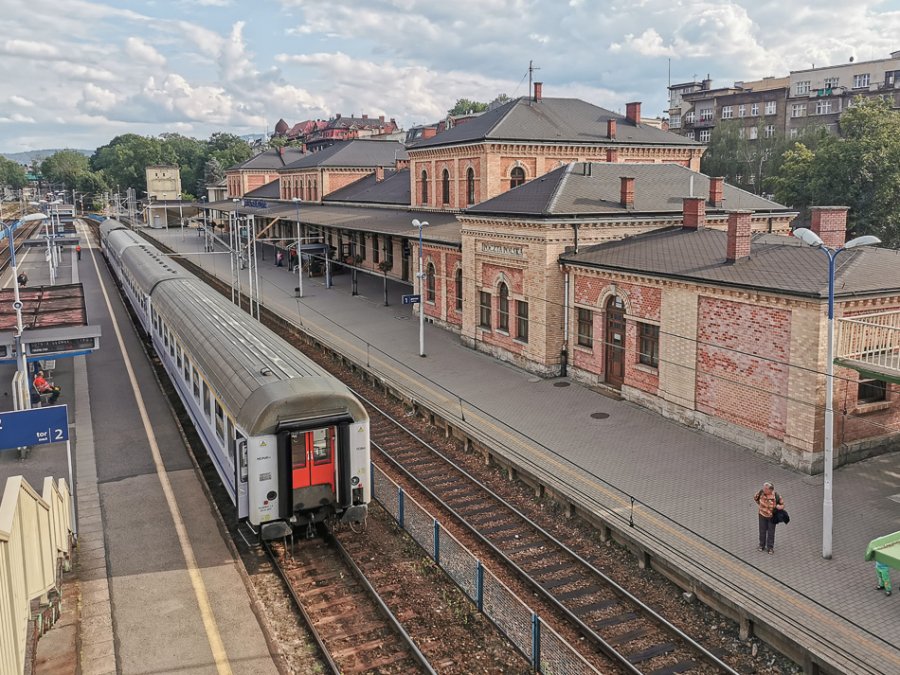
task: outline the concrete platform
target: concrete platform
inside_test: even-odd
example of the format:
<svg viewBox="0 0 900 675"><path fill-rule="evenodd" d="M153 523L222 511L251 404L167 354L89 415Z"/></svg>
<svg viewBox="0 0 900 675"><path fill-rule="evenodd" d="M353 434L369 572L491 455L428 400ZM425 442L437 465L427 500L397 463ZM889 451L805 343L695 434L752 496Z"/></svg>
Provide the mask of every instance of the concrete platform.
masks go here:
<svg viewBox="0 0 900 675"><path fill-rule="evenodd" d="M400 294L410 292L409 286L391 283L389 307L383 305L382 278L360 274L358 296L350 295L350 275L335 275L333 288L325 289L322 278L304 280L305 298L295 299L296 275L276 266L270 248L260 266L262 303L440 414L473 437L484 439L495 449L565 495L576 509L623 529L650 558L662 560L677 574L690 578L699 593L713 596L739 616L744 630L770 631L775 638L805 646L812 655L806 667L814 672L817 662L836 672L900 673L900 593L889 598L875 592L875 569L862 559L869 539L900 529L900 454L893 453L837 469L834 475L835 514L833 560L821 558L823 477L796 473L734 444L679 425L628 402L617 401L572 382L541 379L462 346L455 334L426 324L426 358L418 357L418 326L408 306L400 305ZM757 510L752 496L768 479L785 500L793 521L778 528L775 556L757 552ZM172 229L147 232L228 282L230 273L228 253L204 254L197 231ZM633 528L628 527L632 496L636 501ZM608 414L606 419L591 418L597 412Z"/></svg>
<svg viewBox="0 0 900 675"><path fill-rule="evenodd" d="M83 242L82 261L70 260L59 281L80 280L83 284L89 321L102 325L101 350L89 356L58 360L55 378L64 388L59 403L68 403L73 429L79 538L76 568L81 592L81 613L78 618L79 668L83 675L119 672L240 673L278 673L236 562L219 526L213 506L207 498L169 407L97 249ZM65 448L52 445L35 448L24 462L13 453L0 453L0 478L21 473L38 486L45 475L66 476ZM64 664L63 652L75 643L67 636L39 642L39 661ZM28 268L29 286L41 283L40 267ZM8 391L12 370L0 372ZM138 384L136 393L128 374L130 366ZM145 421L138 408L138 392L147 416Z"/></svg>

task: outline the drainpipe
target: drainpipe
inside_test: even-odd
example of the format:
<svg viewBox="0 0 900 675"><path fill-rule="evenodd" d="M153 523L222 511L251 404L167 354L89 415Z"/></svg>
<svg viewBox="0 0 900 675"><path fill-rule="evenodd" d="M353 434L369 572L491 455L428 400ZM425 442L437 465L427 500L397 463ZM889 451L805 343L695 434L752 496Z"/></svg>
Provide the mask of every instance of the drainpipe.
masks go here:
<svg viewBox="0 0 900 675"><path fill-rule="evenodd" d="M569 338L569 284L570 280L569 271L564 265L561 267L564 274L564 340L560 356L560 377L567 377L568 346Z"/></svg>

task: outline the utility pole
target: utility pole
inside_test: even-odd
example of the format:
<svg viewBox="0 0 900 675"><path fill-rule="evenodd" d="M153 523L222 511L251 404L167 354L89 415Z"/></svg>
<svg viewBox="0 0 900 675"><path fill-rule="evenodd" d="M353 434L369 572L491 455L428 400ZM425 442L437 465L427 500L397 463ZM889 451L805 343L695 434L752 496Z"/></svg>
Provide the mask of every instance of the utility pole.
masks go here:
<svg viewBox="0 0 900 675"><path fill-rule="evenodd" d="M541 69L533 66L533 61L529 59L528 76L529 80L528 85L528 92L529 100L533 94L532 89L533 71Z"/></svg>

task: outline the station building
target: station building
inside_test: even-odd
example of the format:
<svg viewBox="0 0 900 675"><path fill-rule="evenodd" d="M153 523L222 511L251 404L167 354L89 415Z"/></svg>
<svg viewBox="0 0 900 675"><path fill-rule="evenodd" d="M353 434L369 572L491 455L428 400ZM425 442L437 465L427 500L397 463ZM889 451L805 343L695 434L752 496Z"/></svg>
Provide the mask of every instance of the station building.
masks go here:
<svg viewBox="0 0 900 675"><path fill-rule="evenodd" d="M273 181L208 207L254 218L257 231L287 245L299 238L322 243L327 265L409 283L422 297L426 320L458 333L462 343L546 377L565 375L605 389L675 419L722 436L805 471L821 471L828 265L823 255L788 236L796 211L697 172L703 145L640 123L640 104L629 104L625 117L575 99L543 99L538 85L534 97L517 99L405 149L386 141L358 140L335 144L323 152L306 154L272 171ZM844 400L837 431L838 463L884 450L894 442L900 413L896 384L842 369L835 401ZM900 266L893 251L863 249L844 253L837 316L900 309ZM832 246L844 241L846 208L814 209L812 227ZM422 278L418 280L419 234L411 220L428 221L422 232ZM229 189L241 190L246 180L229 180Z"/></svg>

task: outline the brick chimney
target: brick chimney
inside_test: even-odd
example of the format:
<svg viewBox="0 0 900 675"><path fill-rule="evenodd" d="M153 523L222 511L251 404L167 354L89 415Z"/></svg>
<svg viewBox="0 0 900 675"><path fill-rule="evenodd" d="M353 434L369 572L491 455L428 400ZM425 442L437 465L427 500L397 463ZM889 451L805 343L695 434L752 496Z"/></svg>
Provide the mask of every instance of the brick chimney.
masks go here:
<svg viewBox="0 0 900 675"><path fill-rule="evenodd" d="M640 124L641 120L641 102L630 102L626 104L626 118L635 124Z"/></svg>
<svg viewBox="0 0 900 675"><path fill-rule="evenodd" d="M752 210L733 210L728 212L726 261L732 263L750 256L751 236L751 226Z"/></svg>
<svg viewBox="0 0 900 675"><path fill-rule="evenodd" d="M435 136L437 132L436 128L432 126L428 126L423 128L422 133L422 138L425 139L431 138Z"/></svg>
<svg viewBox="0 0 900 675"><path fill-rule="evenodd" d="M634 189L635 177L621 177L620 201L623 208L630 209L634 209Z"/></svg>
<svg viewBox="0 0 900 675"><path fill-rule="evenodd" d="M364 120L368 120L368 114L365 114L365 113L361 115L363 121Z"/></svg>
<svg viewBox="0 0 900 675"><path fill-rule="evenodd" d="M849 207L837 206L810 206L811 215L810 230L817 234L828 248L838 248L846 242L847 214Z"/></svg>
<svg viewBox="0 0 900 675"><path fill-rule="evenodd" d="M606 161L612 163L618 163L618 149L614 148L608 148L606 151Z"/></svg>
<svg viewBox="0 0 900 675"><path fill-rule="evenodd" d="M542 100L542 82L534 82L534 90L533 99L536 103Z"/></svg>
<svg viewBox="0 0 900 675"><path fill-rule="evenodd" d="M705 225L705 203L703 197L685 197L683 200L683 229L688 230L696 230Z"/></svg>
<svg viewBox="0 0 900 675"><path fill-rule="evenodd" d="M718 208L722 207L724 195L724 177L711 177L709 185L709 205Z"/></svg>
<svg viewBox="0 0 900 675"><path fill-rule="evenodd" d="M383 126L385 121L385 119L384 115L380 115L379 118L379 124Z"/></svg>
<svg viewBox="0 0 900 675"><path fill-rule="evenodd" d="M611 140L615 140L616 136L617 126L617 121L614 119L609 119L607 122L607 137Z"/></svg>
<svg viewBox="0 0 900 675"><path fill-rule="evenodd" d="M375 171L375 177L376 183L382 182L384 179L384 167L380 166L376 166Z"/></svg>
<svg viewBox="0 0 900 675"><path fill-rule="evenodd" d="M335 118L336 119L341 119L341 113L336 113Z"/></svg>

